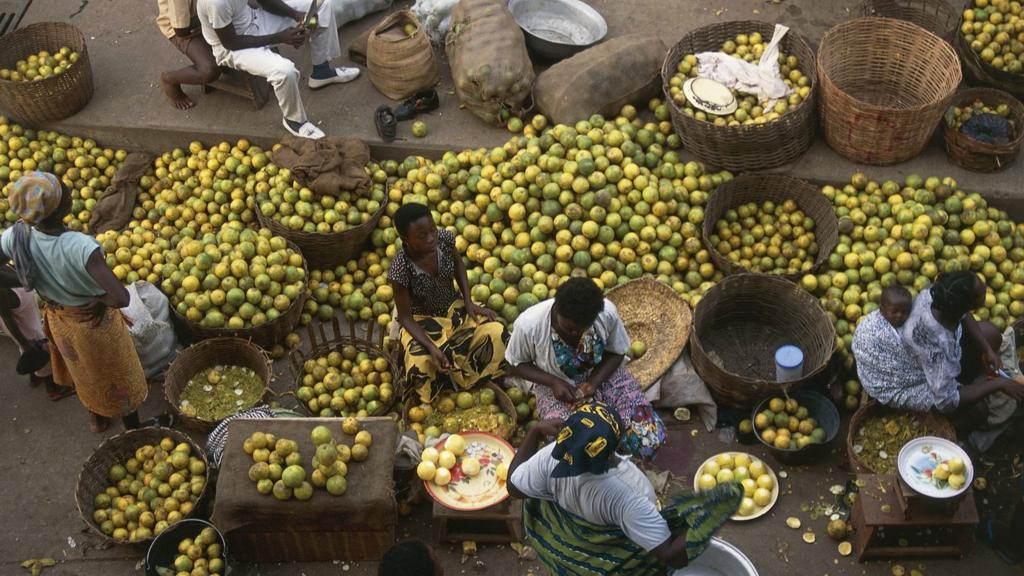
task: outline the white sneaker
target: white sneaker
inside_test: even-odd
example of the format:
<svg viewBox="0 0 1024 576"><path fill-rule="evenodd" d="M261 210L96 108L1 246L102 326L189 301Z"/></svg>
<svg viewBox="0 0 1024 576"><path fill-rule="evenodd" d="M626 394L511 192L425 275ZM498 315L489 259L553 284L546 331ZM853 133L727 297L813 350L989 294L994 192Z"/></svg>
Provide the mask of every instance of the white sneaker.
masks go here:
<svg viewBox="0 0 1024 576"><path fill-rule="evenodd" d="M361 69L352 67L339 67L334 69L335 75L324 79L316 79L311 76L308 80L308 86L312 89L318 89L331 84L337 84L350 82L358 77Z"/></svg>
<svg viewBox="0 0 1024 576"><path fill-rule="evenodd" d="M310 122L306 121L300 126L298 130L293 129L286 119L282 119L282 123L288 132L297 137L312 139L316 140L325 137L325 133Z"/></svg>

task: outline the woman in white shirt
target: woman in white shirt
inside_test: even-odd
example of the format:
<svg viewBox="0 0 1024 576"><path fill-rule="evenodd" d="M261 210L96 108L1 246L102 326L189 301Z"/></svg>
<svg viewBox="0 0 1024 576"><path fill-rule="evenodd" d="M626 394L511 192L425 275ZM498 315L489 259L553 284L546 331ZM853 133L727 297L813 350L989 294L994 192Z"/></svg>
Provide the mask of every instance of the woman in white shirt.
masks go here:
<svg viewBox="0 0 1024 576"><path fill-rule="evenodd" d="M519 380L532 383L540 419L566 419L576 401L590 396L611 406L626 425L621 447L625 451L649 460L665 440L664 424L644 395L639 384L626 368L624 360L630 341L614 304L604 298L600 288L590 278L569 278L558 289L555 298L530 307L516 320L505 354L509 367L508 374Z"/></svg>

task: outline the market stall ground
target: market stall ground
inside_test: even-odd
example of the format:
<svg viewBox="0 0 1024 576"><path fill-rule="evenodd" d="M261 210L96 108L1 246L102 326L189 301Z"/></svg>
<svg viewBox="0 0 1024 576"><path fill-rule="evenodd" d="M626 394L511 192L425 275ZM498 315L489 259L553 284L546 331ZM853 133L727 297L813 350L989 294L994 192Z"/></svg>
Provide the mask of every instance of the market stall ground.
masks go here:
<svg viewBox="0 0 1024 576"><path fill-rule="evenodd" d="M87 36L97 90L90 104L76 115L53 126L66 133L87 134L109 145L154 151L183 146L192 139L210 142L243 137L267 145L281 138L280 113L273 99L256 112L248 101L221 91L203 95L195 88L188 89L197 99L197 107L185 113L169 106L158 84L158 72L182 66L187 62L162 37L155 25L156 3L147 2L126 3L115 0L90 0L79 5L75 2L36 2L22 23L71 19ZM441 108L424 119L430 131L426 138L413 138L408 123L400 123L397 142L384 145L375 133L372 114L379 104L395 104L373 89L365 73L354 83L315 92L303 88L303 97L311 117L327 134L361 138L373 145L375 157L403 157L413 151L428 153L502 144L509 135L503 128L486 126L458 107L446 61L441 61ZM608 38L630 33L655 33L670 47L687 31L719 21L753 19L786 23L815 45L832 25L856 15L859 0L810 1L721 0L713 3L688 0L589 0L608 22ZM1024 199L1020 191L1024 176L1024 163L1019 162L1002 173L971 174L949 163L939 135L916 159L893 167L872 167L867 173L876 180L899 179L910 173L950 176L1000 202L1016 218L1024 213ZM778 169L796 176L819 181L839 181L864 168L836 155L818 136L809 151L796 162ZM372 15L342 28L341 46L345 52L349 43L382 17ZM295 60L306 74L309 66L304 47ZM412 5L411 0L396 0L395 8ZM291 57L295 51L284 49L283 53ZM945 0L959 7L959 0Z"/></svg>
<svg viewBox="0 0 1024 576"><path fill-rule="evenodd" d="M28 390L12 372L15 348L5 339L0 346L0 378L8 391L0 411L2 437L8 441L8 471L0 482L5 497L0 518L11 534L0 546L0 573L18 573L17 564L26 559L44 557L65 560L47 574L134 574L142 551L134 548L92 549L97 540L87 534L74 506L73 491L80 465L102 438L87 432L85 412L74 399L51 404L40 390ZM59 125L65 131L91 135L112 144L159 149L180 146L193 139L211 141L240 136L267 143L279 137L277 107L272 103L257 113L236 97L218 93L202 97L198 109L184 115L168 107L155 80L155 71L180 65L175 52L161 39L152 22L155 4L90 0L72 20L88 35L98 87L93 102L81 113ZM850 477L839 466L843 455L833 453L829 465L788 471L783 498L772 514L752 523L729 525L721 535L744 550L765 575L796 569L809 574L891 574L892 563L858 564L837 554L833 543L824 537L824 520L812 521L801 505L832 499L828 489ZM649 30L671 43L685 30L723 18L757 18L786 21L809 38L818 38L830 25L846 17L854 2L785 1L777 4L742 0L727 0L719 6L674 0L644 0L627 3L592 1L608 19L612 36L628 31ZM370 113L382 99L364 78L355 84L308 96L312 113L329 133L363 137L375 143ZM457 108L451 95L437 114L427 118L432 134L425 139L400 142L391 152L400 156L410 149L441 150L500 143L508 136L504 130L486 127ZM1021 165L996 176L966 175L947 163L942 149L933 144L926 153L906 165L868 171L873 178L911 173L952 175L971 189L984 190L995 197L1020 193ZM460 552L443 546L442 560L449 574L521 574L542 572L535 563L518 563L509 547L482 546L480 556L463 564ZM687 477L704 457L737 446L724 444L715 433L700 432L691 437L692 426L673 425L674 440L667 452L673 470ZM859 168L840 159L819 141L806 156L785 170L804 177L822 180L842 179ZM923 574L957 574L972 570L987 570L994 574L1016 573L981 546L964 562L901 561L908 570L924 565ZM272 565L241 567L239 574L341 574L346 564L325 563L296 566ZM399 523L399 535L430 539L429 507L422 505ZM77 7L74 3L36 2L25 21L66 20ZM821 536L814 545L806 544L783 523L788 516L799 516ZM159 388L154 385L142 415L151 416L164 408ZM374 563L351 564L348 574L374 574ZM355 37L369 22L348 26L342 41ZM378 155L388 151L377 145Z"/></svg>
<svg viewBox="0 0 1024 576"><path fill-rule="evenodd" d="M44 574L86 576L143 574L138 566L145 551L127 545L98 550L100 540L86 528L75 509L74 492L81 465L103 438L88 431L86 412L74 397L52 404L41 389L31 389L12 369L18 351L8 339L0 339L0 380L5 386L4 402L0 404L0 437L4 438L6 471L0 478L0 523L7 527L0 545L0 574L19 574L18 564L27 559L49 557L61 562ZM826 463L800 467L780 466L762 448L723 442L717 431L709 433L691 423L679 423L664 415L670 426L670 442L659 457L665 468L680 476L677 482L690 483L695 469L705 458L724 450L746 450L765 459L782 477L780 500L768 515L754 521L729 523L719 535L743 550L765 576L796 570L807 575L889 575L896 564L933 576L983 572L995 575L1020 573L1022 569L1005 566L987 547L979 544L965 560L906 560L860 564L838 554L836 544L825 535L826 518L811 519L814 507L834 503L830 488L848 479L840 434ZM439 555L448 575L475 574L506 576L546 573L536 562L521 562L509 546L479 545L479 555L464 562L460 548L442 544ZM234 575L376 575L376 562L241 565L235 567ZM994 448L992 471L986 472L993 489L977 498L982 509L1003 505L1013 482L1007 459L1009 440ZM399 518L397 537L415 537L432 541L429 504L416 505L411 516ZM166 409L159 386L154 384L140 414L146 418ZM789 530L784 521L792 515L802 519L802 530ZM816 544L806 544L800 536L810 526L818 536ZM278 361L275 373L285 374L285 365ZM286 386L282 380L274 386L280 391ZM118 425L106 434L117 434Z"/></svg>

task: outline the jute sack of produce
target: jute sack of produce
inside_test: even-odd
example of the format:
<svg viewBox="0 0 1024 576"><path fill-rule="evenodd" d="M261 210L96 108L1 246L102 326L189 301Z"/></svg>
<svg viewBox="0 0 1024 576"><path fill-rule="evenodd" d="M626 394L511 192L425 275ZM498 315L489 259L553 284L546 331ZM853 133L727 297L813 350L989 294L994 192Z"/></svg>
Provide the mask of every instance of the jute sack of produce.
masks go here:
<svg viewBox="0 0 1024 576"><path fill-rule="evenodd" d="M571 125L594 114L615 115L625 104L647 100L657 94L660 88L660 70L667 48L658 37L641 34L633 34L612 39L590 48L556 64L538 76L534 89L534 96L538 109L554 122Z"/></svg>
<svg viewBox="0 0 1024 576"><path fill-rule="evenodd" d="M461 103L475 115L488 123L502 124L509 114L520 114L532 105L530 98L535 77L522 32L505 3L499 0L461 0L453 11L451 28L446 37L445 44L457 95Z"/></svg>
<svg viewBox="0 0 1024 576"><path fill-rule="evenodd" d="M438 70L430 41L411 12L405 10L391 14L379 23L369 35L367 46L367 67L370 80L377 90L389 98L399 101L419 91L435 85L438 81Z"/></svg>

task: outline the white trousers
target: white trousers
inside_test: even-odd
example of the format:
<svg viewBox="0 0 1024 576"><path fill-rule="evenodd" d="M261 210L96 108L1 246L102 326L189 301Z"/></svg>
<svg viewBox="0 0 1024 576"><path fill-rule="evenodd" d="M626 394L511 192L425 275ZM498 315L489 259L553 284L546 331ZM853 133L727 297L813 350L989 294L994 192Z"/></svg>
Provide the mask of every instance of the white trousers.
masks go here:
<svg viewBox="0 0 1024 576"><path fill-rule="evenodd" d="M284 118L294 122L305 122L307 118L301 99L299 84L300 74L294 62L272 51L269 46L233 51L229 51L218 45L214 47L214 55L218 64L266 78L273 88ZM327 62L342 55L332 0L321 0L318 12L318 28L310 37L311 60L314 65ZM253 12L253 21L248 30L238 31L239 35L254 36L274 34L299 24L291 18L272 14L261 8L251 8ZM312 0L284 0L287 5L304 13L309 9Z"/></svg>
<svg viewBox="0 0 1024 576"><path fill-rule="evenodd" d="M24 337L30 341L45 340L46 338L43 330L40 311L36 301L34 292L19 287L11 289L20 300L20 305L12 311L13 320ZM37 377L45 377L51 375L51 368L48 364L34 373ZM10 336L10 331L0 318L0 333ZM19 351L24 352L21 348L19 343Z"/></svg>

